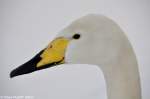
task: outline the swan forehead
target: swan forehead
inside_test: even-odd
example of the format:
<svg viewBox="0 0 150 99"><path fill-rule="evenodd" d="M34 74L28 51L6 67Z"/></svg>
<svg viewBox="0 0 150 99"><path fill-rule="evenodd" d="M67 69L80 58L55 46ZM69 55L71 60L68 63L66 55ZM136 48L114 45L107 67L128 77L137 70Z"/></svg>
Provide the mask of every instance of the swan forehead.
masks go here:
<svg viewBox="0 0 150 99"><path fill-rule="evenodd" d="M102 34L102 36L107 34L110 35L109 33L114 32L118 33L117 32L119 31L120 33L121 29L120 28L115 22L108 18L102 15L98 15L91 14L84 16L74 21L68 26L58 33L60 34L57 35L58 37L63 36L69 38L70 38L74 35L72 34L79 33L82 35L86 36L90 36L94 35L97 36Z"/></svg>

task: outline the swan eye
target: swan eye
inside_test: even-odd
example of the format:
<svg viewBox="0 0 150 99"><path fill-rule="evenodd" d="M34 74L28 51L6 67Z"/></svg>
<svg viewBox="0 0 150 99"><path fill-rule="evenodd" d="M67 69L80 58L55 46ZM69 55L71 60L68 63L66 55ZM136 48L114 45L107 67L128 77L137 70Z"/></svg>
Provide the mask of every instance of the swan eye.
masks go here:
<svg viewBox="0 0 150 99"><path fill-rule="evenodd" d="M74 34L72 38L75 39L79 39L80 38L80 34Z"/></svg>

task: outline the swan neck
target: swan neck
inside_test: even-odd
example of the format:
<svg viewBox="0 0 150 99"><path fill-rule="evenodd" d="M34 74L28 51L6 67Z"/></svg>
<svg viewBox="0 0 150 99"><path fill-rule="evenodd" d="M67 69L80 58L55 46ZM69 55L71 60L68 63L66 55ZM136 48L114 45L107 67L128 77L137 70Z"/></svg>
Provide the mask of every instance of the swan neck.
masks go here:
<svg viewBox="0 0 150 99"><path fill-rule="evenodd" d="M102 70L104 74L104 76L106 83L107 91L107 95L108 99L141 99L140 85L139 74L138 70L137 65L133 65L129 66L131 65L126 66L126 65L121 67L117 66L119 67L109 66L112 68L103 68Z"/></svg>

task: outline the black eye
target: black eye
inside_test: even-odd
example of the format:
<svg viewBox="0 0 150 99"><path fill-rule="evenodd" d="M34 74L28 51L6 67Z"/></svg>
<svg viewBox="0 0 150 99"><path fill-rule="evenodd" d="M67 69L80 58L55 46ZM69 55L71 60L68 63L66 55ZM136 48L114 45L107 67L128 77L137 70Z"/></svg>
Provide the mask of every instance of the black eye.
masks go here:
<svg viewBox="0 0 150 99"><path fill-rule="evenodd" d="M74 34L72 38L75 39L79 39L80 38L80 34Z"/></svg>

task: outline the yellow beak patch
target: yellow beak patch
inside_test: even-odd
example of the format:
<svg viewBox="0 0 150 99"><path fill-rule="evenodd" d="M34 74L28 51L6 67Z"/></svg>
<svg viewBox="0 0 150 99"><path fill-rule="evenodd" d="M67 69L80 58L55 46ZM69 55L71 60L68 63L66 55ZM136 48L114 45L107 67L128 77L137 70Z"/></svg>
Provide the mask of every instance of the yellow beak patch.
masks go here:
<svg viewBox="0 0 150 99"><path fill-rule="evenodd" d="M61 37L59 38L57 38L51 42L48 46L40 56L42 59L38 62L36 67L39 68L37 67L41 67L47 64L54 63L61 61L60 63L64 63L65 53L67 46L69 42L69 40L65 38Z"/></svg>

